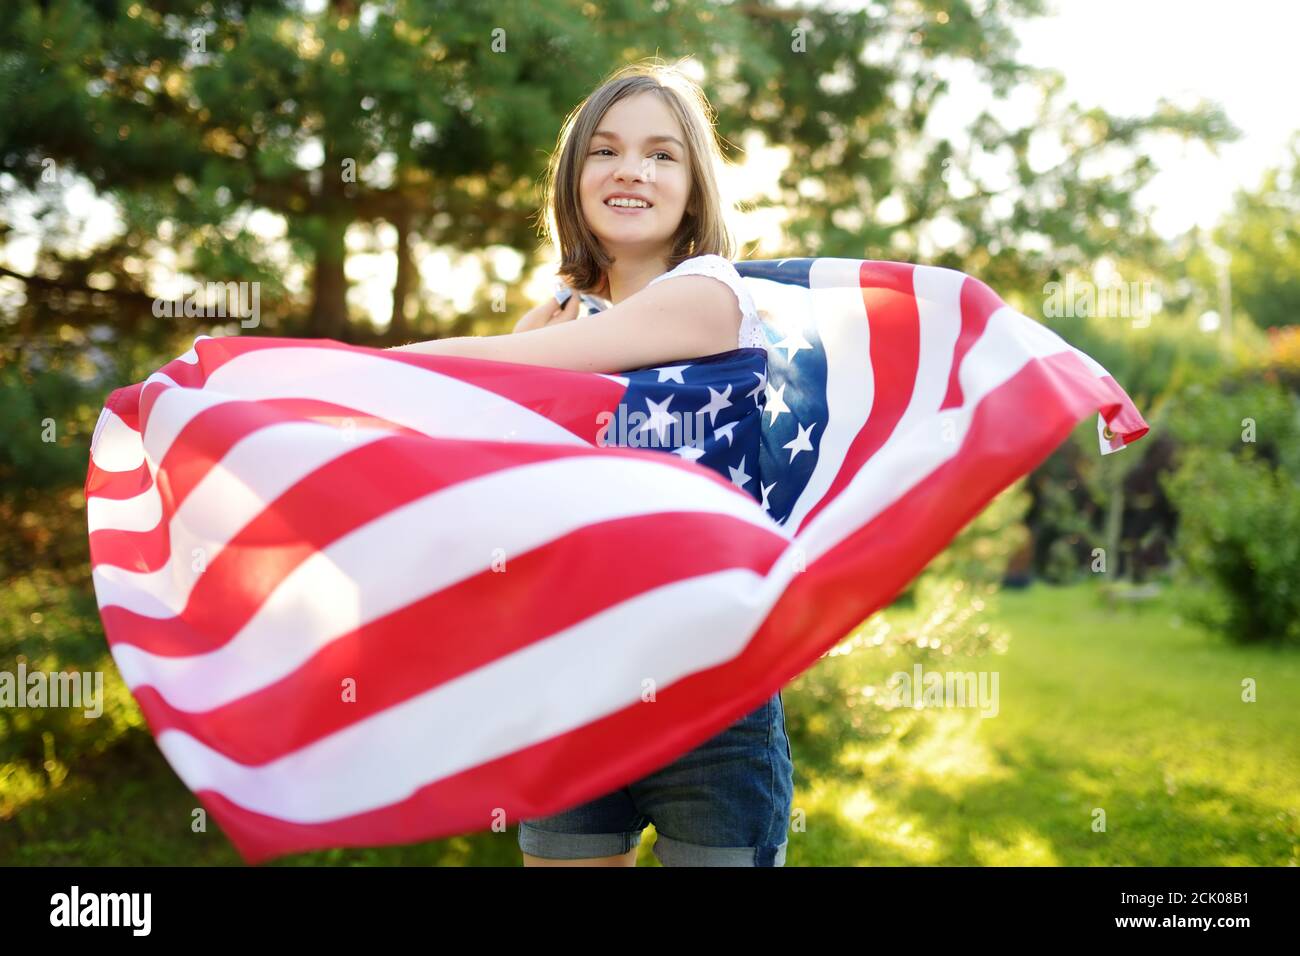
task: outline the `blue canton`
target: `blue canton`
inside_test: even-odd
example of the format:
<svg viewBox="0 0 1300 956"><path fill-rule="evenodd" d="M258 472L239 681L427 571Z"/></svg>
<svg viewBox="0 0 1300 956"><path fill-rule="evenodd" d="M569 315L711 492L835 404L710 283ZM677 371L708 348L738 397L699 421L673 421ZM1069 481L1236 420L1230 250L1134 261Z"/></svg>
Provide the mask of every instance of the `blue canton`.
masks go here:
<svg viewBox="0 0 1300 956"><path fill-rule="evenodd" d="M787 322L802 320L779 331L764 323L769 340L765 405L759 453L760 498L772 519L784 525L817 465L822 434L829 419L827 395L827 360L811 307L802 316L791 310L784 315ZM743 261L734 264L762 309L763 289L761 279L810 289L810 271L814 258Z"/></svg>
<svg viewBox="0 0 1300 956"><path fill-rule="evenodd" d="M768 349L743 348L691 360L622 373L630 382L623 400L623 429L617 417L609 423L605 443L636 447L657 447L710 467L755 498L776 522L784 525L817 466L822 433L829 418L827 391L827 360L811 307L797 324L779 331L764 323ZM738 261L734 265L761 308L764 280L811 290L811 257L779 260ZM590 315L610 307L601 297L581 295ZM685 418L692 417L696 432L687 432ZM787 311L786 322L796 317Z"/></svg>
<svg viewBox="0 0 1300 956"><path fill-rule="evenodd" d="M713 355L620 373L629 383L620 407L606 427L604 444L664 450L710 468L760 501L759 464L762 407L766 397L766 351L759 348L741 348Z"/></svg>

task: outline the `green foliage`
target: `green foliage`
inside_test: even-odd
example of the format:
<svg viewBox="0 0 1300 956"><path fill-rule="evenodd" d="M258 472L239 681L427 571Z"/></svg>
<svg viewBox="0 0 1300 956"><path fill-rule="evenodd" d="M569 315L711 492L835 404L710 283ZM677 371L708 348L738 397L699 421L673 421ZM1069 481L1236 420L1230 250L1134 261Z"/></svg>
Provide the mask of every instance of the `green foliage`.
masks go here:
<svg viewBox="0 0 1300 956"><path fill-rule="evenodd" d="M10 490L68 485L84 477L84 449L67 440L59 441L59 433L73 415L84 386L65 371L48 372L28 378L20 375L17 367L11 365L0 368L0 406L5 409L6 427L0 435L0 487Z"/></svg>
<svg viewBox="0 0 1300 956"><path fill-rule="evenodd" d="M1198 585L1189 613L1234 641L1300 645L1300 456L1300 398L1269 382L1251 382L1217 390L1193 385L1180 402L1170 426L1182 443L1178 468L1164 483L1180 514L1178 549L1189 578Z"/></svg>
<svg viewBox="0 0 1300 956"><path fill-rule="evenodd" d="M1174 516L1159 494L1155 475L1164 467L1168 446L1161 415L1171 396L1191 382L1215 380L1224 373L1224 358L1215 339L1199 331L1191 318L1183 313L1161 311L1146 324L1135 324L1131 317L1049 318L1043 321L1072 345L1096 359L1123 386L1153 430L1145 438L1116 454L1099 455L1095 418L1089 415L1029 479L1034 502L1029 521L1035 537L1035 565L1042 579L1067 585L1093 573L1093 549L1105 550L1107 576L1133 576L1133 554L1159 543L1164 546L1171 535Z"/></svg>
<svg viewBox="0 0 1300 956"><path fill-rule="evenodd" d="M1257 189L1238 191L1234 208L1214 232L1214 239L1219 248L1230 255L1228 270L1233 309L1249 316L1260 329L1300 324L1300 134L1291 141L1289 164L1266 171ZM1198 277L1211 288L1218 279L1219 267L1203 257L1194 264Z"/></svg>
<svg viewBox="0 0 1300 956"><path fill-rule="evenodd" d="M496 244L520 251L526 270L536 264L537 185L566 114L612 69L636 59L690 57L702 69L729 159L752 133L789 151L790 162L773 195L756 202L788 213L783 254L922 259L976 273L1002 292L1033 289L1046 269L1084 263L1104 250L1149 251L1153 241L1133 197L1154 171L1142 148L1152 135L1222 141L1233 132L1215 108L1160 109L1145 117L1116 117L1063 102L1060 79L1017 64L1012 23L1044 12L1041 0L1009 0L981 8L939 2L879 4L856 10L749 3L644 0L613 6L580 0L504 0L488 5L400 0L345 16L335 4L311 15L289 2L213 5L197 0L156 5L18 0L0 18L0 83L0 169L44 203L81 177L120 205L147 261L166 248L178 252L178 266L203 280L262 281L269 330L365 339L375 330L348 325L344 238L350 226L389 222L402 237L472 255ZM926 123L949 93L953 64L969 65L996 97L1016 86L1034 86L1044 97L1042 115L1025 128L1004 128L987 113L973 119L967 143L936 139ZM456 327L448 305L417 291L412 331L430 335ZM286 251L247 230L252 212L272 213L284 226ZM1033 168L1028 157L1033 137L1058 139L1063 159L1048 169ZM956 224L958 237L940 249L927 236L939 218ZM994 156L1009 166L1010 187L976 175ZM274 279L300 266L317 275L299 291ZM67 288L79 277L50 256L47 279ZM95 251L102 272L124 279L123 259ZM884 215L886 201L902 204L900 216ZM52 162L59 182L44 181Z"/></svg>

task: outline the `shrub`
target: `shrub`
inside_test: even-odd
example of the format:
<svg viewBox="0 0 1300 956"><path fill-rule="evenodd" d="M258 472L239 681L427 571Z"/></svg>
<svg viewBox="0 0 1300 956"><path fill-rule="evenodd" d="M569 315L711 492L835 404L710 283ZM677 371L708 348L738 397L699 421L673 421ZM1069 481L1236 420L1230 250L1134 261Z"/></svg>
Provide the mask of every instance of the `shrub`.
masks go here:
<svg viewBox="0 0 1300 956"><path fill-rule="evenodd" d="M1186 390L1171 418L1170 427L1180 441L1177 470L1164 477L1164 487L1180 513L1177 552L1184 565L1181 573L1192 582L1189 615L1236 642L1300 645L1300 453L1300 400L1272 381L1229 382L1219 391L1195 386Z"/></svg>

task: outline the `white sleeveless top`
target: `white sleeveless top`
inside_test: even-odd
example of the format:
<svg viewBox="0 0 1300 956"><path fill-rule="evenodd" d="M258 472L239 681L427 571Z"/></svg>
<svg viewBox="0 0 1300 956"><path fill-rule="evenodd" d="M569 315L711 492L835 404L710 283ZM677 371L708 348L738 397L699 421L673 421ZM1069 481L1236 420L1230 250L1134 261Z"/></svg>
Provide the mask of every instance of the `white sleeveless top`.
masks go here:
<svg viewBox="0 0 1300 956"><path fill-rule="evenodd" d="M767 339L753 299L731 261L720 255L708 254L686 259L674 268L650 280L647 286L669 278L688 275L702 275L712 277L727 284L736 296L742 313L742 319L738 336L738 347L767 348ZM608 300L600 299L605 308L610 307Z"/></svg>

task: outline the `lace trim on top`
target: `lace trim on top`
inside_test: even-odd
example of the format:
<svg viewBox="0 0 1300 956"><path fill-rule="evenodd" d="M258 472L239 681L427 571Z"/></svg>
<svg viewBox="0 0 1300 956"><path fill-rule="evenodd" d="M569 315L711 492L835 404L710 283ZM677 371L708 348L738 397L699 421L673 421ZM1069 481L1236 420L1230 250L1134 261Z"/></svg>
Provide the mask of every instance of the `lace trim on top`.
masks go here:
<svg viewBox="0 0 1300 956"><path fill-rule="evenodd" d="M738 346L742 348L750 347L767 348L767 340L762 323L750 294L733 264L721 255L709 254L693 257L685 260L673 269L651 280L648 286L668 278L685 275L703 275L713 277L727 284L737 297L742 313L742 319L738 336Z"/></svg>
<svg viewBox="0 0 1300 956"><path fill-rule="evenodd" d="M733 264L724 257L714 254L690 257L673 269L649 281L648 286L667 278L685 275L707 275L726 283L737 297L742 313L742 320L738 335L738 348L767 348L768 342L762 323L750 294ZM593 296L583 296L583 301L588 303L589 311L599 311L613 307L607 298ZM592 310L590 304L593 299L600 308Z"/></svg>

